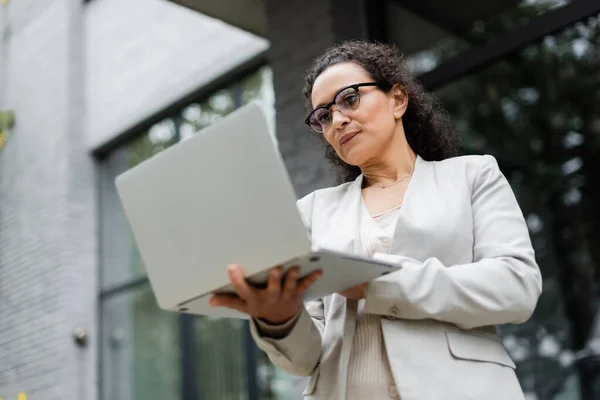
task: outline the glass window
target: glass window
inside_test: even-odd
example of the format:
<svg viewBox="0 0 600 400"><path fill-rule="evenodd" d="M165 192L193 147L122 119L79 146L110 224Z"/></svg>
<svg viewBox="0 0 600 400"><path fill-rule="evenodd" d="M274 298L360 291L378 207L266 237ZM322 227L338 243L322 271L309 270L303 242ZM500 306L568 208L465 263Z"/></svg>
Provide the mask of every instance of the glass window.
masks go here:
<svg viewBox="0 0 600 400"><path fill-rule="evenodd" d="M221 319L206 317L196 317L196 324L198 375L199 379L198 384L200 399L215 399L232 400L245 399L247 391L246 362L246 355L244 343L245 328L245 321L236 319Z"/></svg>
<svg viewBox="0 0 600 400"><path fill-rule="evenodd" d="M517 371L524 390L533 398L545 399L551 386L559 381L562 393L569 390L568 399L579 399L594 383L593 374L581 374L577 379L565 377L565 371L584 369L582 356L589 347L600 339L600 325L593 323L599 299L600 279L600 192L597 184L600 180L600 83L597 72L600 68L600 18L595 17L552 36L478 73L444 87L437 93L454 118L468 153L489 153L495 156L515 192L527 222L544 280L544 290L532 319L525 324L503 326L502 331L504 344L518 365ZM600 372L596 365L596 377Z"/></svg>
<svg viewBox="0 0 600 400"><path fill-rule="evenodd" d="M110 153L102 162L100 173L101 285L101 319L102 333L101 353L103 398L112 400L197 398L202 399L247 399L249 387L259 386L259 398L274 399L289 399L291 382L288 375L278 371L261 352L247 349L247 322L237 320L198 317L183 321L176 313L160 311L150 287L145 278L145 270L119 200L114 183L116 176L174 144L189 137L250 101L257 101L263 105L274 129L274 95L270 68L264 67L197 102L190 104L170 117L153 125L134 140ZM184 376L189 377L192 373L198 378L194 383L198 393L182 393ZM254 363L258 365L257 382L248 383L247 365ZM259 371L269 371L266 375Z"/></svg>
<svg viewBox="0 0 600 400"><path fill-rule="evenodd" d="M153 125L143 134L128 144L112 152L102 164L101 171L101 226L102 232L101 255L102 259L101 282L103 289L145 276L145 270L134 242L114 186L114 178L121 173L160 152L180 140L185 140L198 131L221 119L237 108L251 101L258 101L267 113L273 136L275 123L274 96L272 81L272 71L268 66L264 66L241 80L214 93L202 101L188 105L177 115L172 118L167 118Z"/></svg>
<svg viewBox="0 0 600 400"><path fill-rule="evenodd" d="M123 211L114 183L116 176L165 149L177 141L176 125L173 119L166 119L154 125L145 133L127 145L112 152L102 164L100 171L100 211L101 247L100 251L101 259L101 285L103 289L114 286L145 275L145 270Z"/></svg>
<svg viewBox="0 0 600 400"><path fill-rule="evenodd" d="M246 104L252 101L256 101L262 105L267 114L273 136L275 136L274 132L275 126L275 96L272 83L273 81L272 70L267 67L263 67L258 72L248 77L242 81L241 90L242 90L241 101L242 104Z"/></svg>
<svg viewBox="0 0 600 400"><path fill-rule="evenodd" d="M542 13L564 6L570 2L566 0L531 0L511 1L495 0L482 2L436 2L435 6L428 6L425 2L411 1L404 2L392 1L387 2L386 22L389 39L406 55L409 66L414 73L419 74L432 70L447 60L472 47L483 45L496 36L520 28Z"/></svg>
<svg viewBox="0 0 600 400"><path fill-rule="evenodd" d="M265 353L261 351L258 354L258 383L261 400L288 400L291 393L302 393L308 382L308 377L300 377L291 375L285 372L273 364Z"/></svg>
<svg viewBox="0 0 600 400"><path fill-rule="evenodd" d="M223 89L215 93L205 100L199 103L193 103L182 110L181 115L182 120L180 128L181 132L181 138L186 139L198 131L208 126L222 118L228 114L236 108L234 96L232 89Z"/></svg>
<svg viewBox="0 0 600 400"><path fill-rule="evenodd" d="M274 94L272 82L272 70L266 66L244 78L241 82L235 84L228 88L218 91L199 103L193 103L184 108L181 112L181 123L180 127L181 139L186 139L193 135L194 133L224 117L237 108L252 101L256 101L263 105L264 109L267 113L272 129L275 124Z"/></svg>
<svg viewBox="0 0 600 400"><path fill-rule="evenodd" d="M153 293L147 284L142 287L111 296L101 304L102 330L102 386L103 400L114 400L180 399L181 376L178 319L178 314L158 310Z"/></svg>

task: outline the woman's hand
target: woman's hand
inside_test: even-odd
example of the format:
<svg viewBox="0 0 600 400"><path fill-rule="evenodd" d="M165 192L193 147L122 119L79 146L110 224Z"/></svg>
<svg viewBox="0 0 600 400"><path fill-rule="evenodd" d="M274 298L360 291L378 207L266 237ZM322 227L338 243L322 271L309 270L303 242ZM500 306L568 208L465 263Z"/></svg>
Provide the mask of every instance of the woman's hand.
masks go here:
<svg viewBox="0 0 600 400"><path fill-rule="evenodd" d="M225 294L213 296L210 301L211 307L224 306L248 314L253 317L261 319L273 325L282 324L289 320L302 310L303 302L303 296L305 292L321 275L321 271L314 271L302 280L298 280L299 268L293 267L282 278L282 267L273 268L269 273L268 282L266 289L253 288L246 280L242 268L238 265L230 265L227 269L231 283L238 296Z"/></svg>
<svg viewBox="0 0 600 400"><path fill-rule="evenodd" d="M351 300L359 300L364 298L365 296L368 285L368 283L363 283L351 288L350 288L338 293L339 294Z"/></svg>

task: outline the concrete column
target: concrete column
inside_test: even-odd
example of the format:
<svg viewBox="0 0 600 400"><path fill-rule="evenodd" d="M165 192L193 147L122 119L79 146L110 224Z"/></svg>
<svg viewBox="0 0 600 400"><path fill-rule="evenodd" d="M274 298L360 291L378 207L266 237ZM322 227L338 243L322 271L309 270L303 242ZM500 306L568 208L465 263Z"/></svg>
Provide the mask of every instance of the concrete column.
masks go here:
<svg viewBox="0 0 600 400"><path fill-rule="evenodd" d="M0 396L11 399L21 392L27 393L29 399L67 400L96 399L96 315L97 311L96 266L96 228L94 163L85 150L82 122L85 111L83 100L83 72L82 23L84 2L80 0L10 0L4 5L0 5L1 30L4 42L0 62L4 79L1 105L15 111L16 125L0 156ZM88 347L80 348L74 342L72 332L77 326L85 329L90 340Z"/></svg>
<svg viewBox="0 0 600 400"><path fill-rule="evenodd" d="M333 185L334 178L324 157L325 151L304 123L306 114L302 105L301 91L305 72L315 58L322 54L327 47L340 40L364 37L366 30L364 21L363 0L293 0L287 1L267 0L268 36L271 46L268 57L274 74L274 85L276 97L276 129L280 150L293 180L299 198L318 188Z"/></svg>

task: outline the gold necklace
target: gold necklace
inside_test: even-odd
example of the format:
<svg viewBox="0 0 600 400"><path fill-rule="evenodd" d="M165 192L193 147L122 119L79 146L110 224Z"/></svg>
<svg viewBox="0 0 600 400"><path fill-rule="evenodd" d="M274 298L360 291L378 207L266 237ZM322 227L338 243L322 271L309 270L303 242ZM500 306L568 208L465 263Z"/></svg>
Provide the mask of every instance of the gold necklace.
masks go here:
<svg viewBox="0 0 600 400"><path fill-rule="evenodd" d="M381 189L385 189L395 185L401 182L412 175L413 174L409 174L405 176L392 183L388 185L371 185L371 186L380 188Z"/></svg>

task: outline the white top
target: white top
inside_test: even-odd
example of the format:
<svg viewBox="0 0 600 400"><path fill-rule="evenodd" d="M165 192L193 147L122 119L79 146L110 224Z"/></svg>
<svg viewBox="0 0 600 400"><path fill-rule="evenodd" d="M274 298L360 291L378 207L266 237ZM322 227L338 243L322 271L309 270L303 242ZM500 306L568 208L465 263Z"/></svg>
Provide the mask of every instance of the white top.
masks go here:
<svg viewBox="0 0 600 400"><path fill-rule="evenodd" d="M391 372L381 330L380 316L375 314L368 314L364 312L364 300L360 300L358 304L358 312L348 370L347 393L347 400L357 400L368 399L372 400L395 399L399 398L397 390ZM360 217L360 239L362 254L370 257L376 252L388 253L390 249L400 211L400 206L372 216L368 212L363 200L361 198Z"/></svg>

